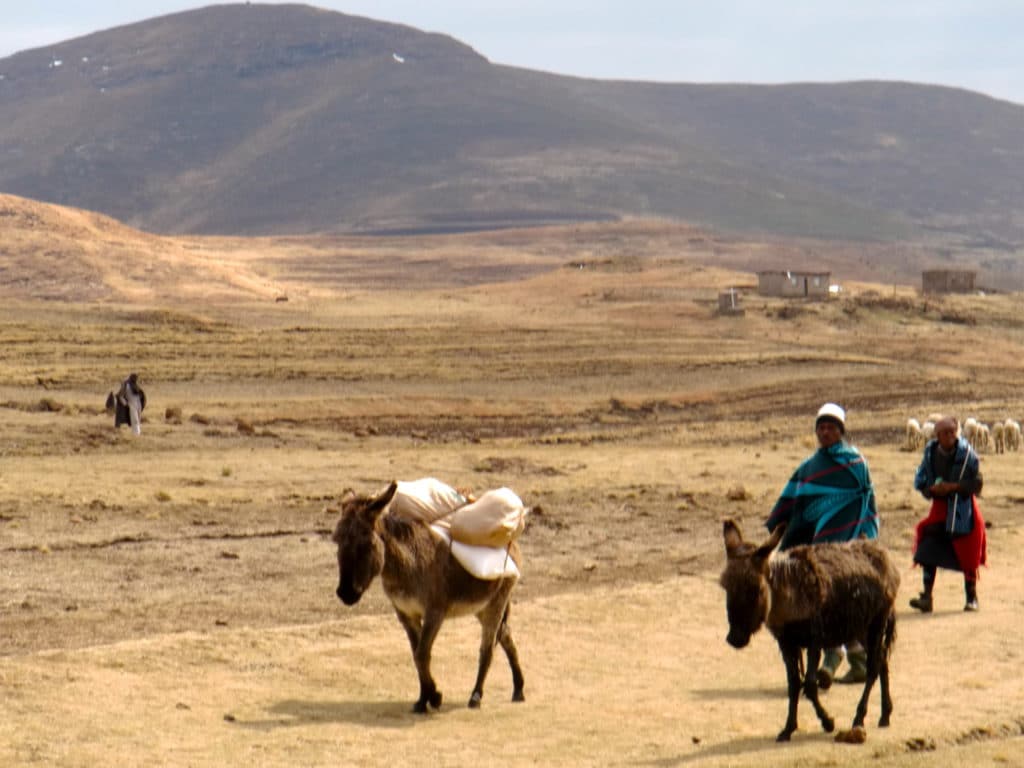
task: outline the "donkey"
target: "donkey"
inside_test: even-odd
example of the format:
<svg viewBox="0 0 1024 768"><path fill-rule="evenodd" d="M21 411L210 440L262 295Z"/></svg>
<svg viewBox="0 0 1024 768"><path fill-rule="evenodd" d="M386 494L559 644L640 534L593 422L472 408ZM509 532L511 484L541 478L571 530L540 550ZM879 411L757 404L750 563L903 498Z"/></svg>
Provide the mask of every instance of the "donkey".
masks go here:
<svg viewBox="0 0 1024 768"><path fill-rule="evenodd" d="M899 586L899 572L883 547L873 540L862 539L842 544L823 544L793 547L780 557L768 560L782 538L785 526L776 527L767 541L759 546L745 542L735 521L725 520L723 530L727 562L720 581L727 594L728 643L739 650L765 622L777 642L786 665L789 703L788 718L776 741L788 741L797 727L797 706L801 688L801 649L808 650L803 688L826 732L833 732L834 722L819 701L816 674L822 650L859 640L867 650L867 676L853 722L853 733L862 735L869 695L877 678L881 680L881 708L880 727L888 727L893 706L889 688L888 659L895 636L894 602Z"/></svg>
<svg viewBox="0 0 1024 768"><path fill-rule="evenodd" d="M493 580L478 579L465 570L451 554L449 544L432 533L425 521L388 513L386 509L397 489L397 483L393 482L379 497L348 494L342 500L342 513L333 535L336 544L339 572L338 596L345 605L355 605L378 575L408 637L419 678L420 694L413 708L415 713L426 713L428 706L439 709L443 698L430 672L432 646L444 620L448 617L472 614L481 622L478 674L467 706L478 709L482 700L484 682L492 660L495 643L500 643L512 670L514 703L524 701L524 679L508 623L510 598L518 577L508 576ZM520 565L520 551L515 541L508 552L516 565Z"/></svg>

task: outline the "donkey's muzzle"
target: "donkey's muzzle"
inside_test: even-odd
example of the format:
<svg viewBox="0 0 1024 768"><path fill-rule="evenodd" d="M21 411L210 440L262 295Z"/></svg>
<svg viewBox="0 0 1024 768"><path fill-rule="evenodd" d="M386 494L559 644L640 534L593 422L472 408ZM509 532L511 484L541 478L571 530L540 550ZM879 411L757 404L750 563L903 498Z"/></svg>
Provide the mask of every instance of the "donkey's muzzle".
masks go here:
<svg viewBox="0 0 1024 768"><path fill-rule="evenodd" d="M361 597L361 593L341 585L339 585L336 591L338 598L347 606L351 606L357 603Z"/></svg>
<svg viewBox="0 0 1024 768"><path fill-rule="evenodd" d="M750 640L750 636L739 633L734 631L730 631L726 638L728 644L737 649L741 649L747 646Z"/></svg>

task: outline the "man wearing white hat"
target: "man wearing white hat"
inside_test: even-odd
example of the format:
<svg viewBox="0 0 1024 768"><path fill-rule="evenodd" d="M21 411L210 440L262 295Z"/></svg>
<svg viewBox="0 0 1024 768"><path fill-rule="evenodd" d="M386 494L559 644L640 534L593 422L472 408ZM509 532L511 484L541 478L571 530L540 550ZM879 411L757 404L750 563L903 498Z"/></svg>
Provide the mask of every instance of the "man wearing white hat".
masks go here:
<svg viewBox="0 0 1024 768"><path fill-rule="evenodd" d="M872 539L877 537L879 523L873 486L866 461L859 451L845 440L846 411L837 404L829 402L821 406L815 418L815 431L819 446L816 452L801 463L785 487L766 521L766 526L770 532L782 523L787 526L780 545L782 550L798 545L848 541L864 536ZM863 649L850 647L848 657L851 671L838 682L862 682L866 673L866 654ZM841 649L827 649L819 676L819 687L828 688L842 659Z"/></svg>

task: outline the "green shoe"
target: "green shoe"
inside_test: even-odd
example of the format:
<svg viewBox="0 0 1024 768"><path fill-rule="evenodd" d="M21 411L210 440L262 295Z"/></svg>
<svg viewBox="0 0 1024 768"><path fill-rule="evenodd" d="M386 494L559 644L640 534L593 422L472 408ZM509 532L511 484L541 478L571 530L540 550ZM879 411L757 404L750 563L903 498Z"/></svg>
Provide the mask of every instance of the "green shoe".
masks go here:
<svg viewBox="0 0 1024 768"><path fill-rule="evenodd" d="M867 657L866 651L862 650L851 651L847 650L847 659L849 668L846 674L835 681L841 684L852 684L865 682L867 677L867 671L866 667Z"/></svg>
<svg viewBox="0 0 1024 768"><path fill-rule="evenodd" d="M817 674L817 684L819 689L824 690L828 690L831 686L835 678L836 669L842 663L843 657L841 649L837 648L825 649L823 661L821 666Z"/></svg>

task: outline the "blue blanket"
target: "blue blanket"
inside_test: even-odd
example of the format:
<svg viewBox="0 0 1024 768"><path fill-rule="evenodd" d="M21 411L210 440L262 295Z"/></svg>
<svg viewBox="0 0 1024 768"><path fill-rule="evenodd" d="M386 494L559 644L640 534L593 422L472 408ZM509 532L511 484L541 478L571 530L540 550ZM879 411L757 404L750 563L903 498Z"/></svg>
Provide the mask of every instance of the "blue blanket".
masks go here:
<svg viewBox="0 0 1024 768"><path fill-rule="evenodd" d="M766 522L769 532L782 523L788 525L779 548L785 549L802 544L849 541L860 537L877 538L879 523L874 492L867 465L863 457L855 447L842 441L828 448L821 448L801 464L787 483Z"/></svg>

